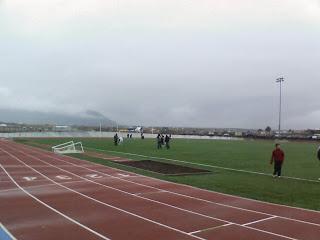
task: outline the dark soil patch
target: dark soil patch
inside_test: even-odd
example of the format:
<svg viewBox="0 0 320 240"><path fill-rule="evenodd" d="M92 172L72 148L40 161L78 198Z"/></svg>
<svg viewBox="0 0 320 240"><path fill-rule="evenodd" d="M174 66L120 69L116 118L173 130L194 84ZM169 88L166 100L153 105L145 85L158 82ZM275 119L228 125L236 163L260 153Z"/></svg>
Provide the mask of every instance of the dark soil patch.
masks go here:
<svg viewBox="0 0 320 240"><path fill-rule="evenodd" d="M201 169L194 168L183 166L172 164L154 161L148 160L143 160L141 161L135 161L117 162L120 164L129 166L150 171L167 175L185 175L196 174L211 173L210 171Z"/></svg>

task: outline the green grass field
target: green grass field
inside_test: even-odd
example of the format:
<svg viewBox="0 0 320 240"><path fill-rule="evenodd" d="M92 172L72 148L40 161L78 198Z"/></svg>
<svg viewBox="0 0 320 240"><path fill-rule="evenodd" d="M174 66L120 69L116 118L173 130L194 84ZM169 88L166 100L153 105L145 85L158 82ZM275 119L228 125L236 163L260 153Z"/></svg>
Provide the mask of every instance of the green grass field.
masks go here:
<svg viewBox="0 0 320 240"><path fill-rule="evenodd" d="M261 175L249 172L272 173L272 167L269 163L272 150L274 146L274 142L270 141L254 141L250 140L238 141L206 140L191 140L173 139L170 150L163 149L157 151L155 140L151 139L142 140L138 139L127 140L123 145L114 146L112 139L81 139L85 148L89 150L101 151L107 154L117 156L124 156L128 158L137 160L142 159L150 159L168 162L212 170L211 174L184 176L166 176L146 171L120 165L116 163L77 154L75 156L80 158L110 166L166 180L190 185L202 188L235 195L276 203L305 208L320 210L320 204L319 200L320 192L320 182L315 182L320 176L320 162L316 158L316 151L318 146L316 143L296 142L281 143L286 155L283 171L284 176L315 180L314 182L303 180L288 179L284 178L280 179L273 179L271 176ZM42 144L52 145L64 142L71 139L17 139L16 141L33 145L41 143ZM240 172L232 170L220 169L213 166L217 166L248 171L248 172ZM186 163L174 162L165 158L183 161Z"/></svg>

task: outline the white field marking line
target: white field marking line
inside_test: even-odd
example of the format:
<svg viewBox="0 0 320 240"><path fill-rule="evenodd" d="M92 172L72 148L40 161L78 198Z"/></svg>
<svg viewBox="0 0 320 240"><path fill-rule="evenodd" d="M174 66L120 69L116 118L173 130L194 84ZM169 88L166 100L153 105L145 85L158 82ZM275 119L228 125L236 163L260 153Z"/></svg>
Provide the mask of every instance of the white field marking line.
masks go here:
<svg viewBox="0 0 320 240"><path fill-rule="evenodd" d="M13 240L17 240L8 230L1 222L0 225L0 229L1 229Z"/></svg>
<svg viewBox="0 0 320 240"><path fill-rule="evenodd" d="M46 178L50 181L61 187L66 189L79 195L83 197L93 201L100 204L117 210L141 219L169 229L179 233L193 237L201 240L205 240L203 238L191 235L186 232L180 230L158 222L152 220L136 214L130 212L114 206L103 202L93 198L87 195L81 193L77 191L63 185L59 183L54 181L47 177L43 174L35 169L29 166L17 157L8 152L0 147L0 151L1 150L6 153L13 158L22 163L22 164L36 172ZM0 165L1 167L3 166L1 165Z"/></svg>
<svg viewBox="0 0 320 240"><path fill-rule="evenodd" d="M272 219L279 218L277 216L274 216L267 218L255 221L244 224L241 226L246 226L254 224L261 222L267 221Z"/></svg>
<svg viewBox="0 0 320 240"><path fill-rule="evenodd" d="M233 206L219 203L199 198L186 195L166 190L146 185L138 183L133 182L129 180L113 176L99 171L83 167L84 168L104 175L109 176L113 178L120 179L120 180L132 183L142 186L151 188L159 190L163 190L166 192L181 196L192 199L195 199L201 201L218 205L222 206L239 210L261 214L266 215L272 217L276 217L292 221L300 222L301 223L308 224L316 226L320 226L320 224L305 221L286 217L282 216L275 215L263 212L256 211ZM79 166L78 165L65 161L55 157L51 157L51 156L47 154L42 154L47 156L48 158L55 159L59 161L66 162L72 165L77 166ZM64 156L73 160L78 160L78 159L73 158L68 156ZM185 186L193 188L198 190L200 190L196 188L191 186L185 185L183 186ZM95 164L97 163L92 163L93 165L97 165L101 167L103 165ZM170 183L170 182L158 179L155 179L165 182ZM150 177L146 177L151 179L155 180L154 179ZM267 204L269 203L262 202L261 203ZM79 160L84 161L85 160L80 159ZM113 170L114 168L109 167ZM230 196L234 197L235 196L229 195ZM244 226L248 228L250 227L246 226ZM314 211L318 213L320 212ZM141 176L144 177L146 176ZM217 192L212 192L215 193Z"/></svg>
<svg viewBox="0 0 320 240"><path fill-rule="evenodd" d="M69 162L66 161L59 158L50 156L51 155L45 154L43 153L46 157L60 161L68 163L71 165L83 168L90 171L94 172L99 173L106 176L124 181L137 185L154 189L158 191L163 191L177 195L192 199L194 199L209 203L215 204L217 205L235 209L249 212L256 213L269 216L275 216L273 215L268 213L264 213L252 210L237 207L223 204L207 200L186 195L155 187L146 185L141 183L137 183L120 177L115 176L96 170L85 167ZM92 163L92 165L96 165L101 167L108 168L105 166L94 163ZM79 160L74 158L67 156L63 156L66 157L70 158L73 160ZM139 177L143 177L145 176L139 175ZM82 161L86 160L78 159ZM110 168L116 170L118 169ZM154 178L149 178L152 179Z"/></svg>
<svg viewBox="0 0 320 240"><path fill-rule="evenodd" d="M258 200L227 194L205 189L200 189L189 185L183 184L177 184L179 185L198 190L200 190L221 195L232 197L236 199L242 199L255 202L262 203L266 205L280 206L281 207L294 209L301 210L309 212L320 213L320 212L315 210L307 209L296 207L288 206L280 204L265 202ZM227 205L203 199L197 198L182 194L173 192L167 191L168 192L183 196L200 200L217 204L218 205L225 206L233 208L247 211L252 212L259 213L271 216L276 216L265 212L261 212L253 210L236 207L231 205ZM29 147L23 144L15 143L15 144L19 145L23 148L31 151L30 148L34 149L35 153L43 152L47 157L71 164L75 166L79 166L78 165L53 157L49 154L50 152L34 147ZM91 164L83 164L91 167L93 165L106 168L112 169L119 172L119 169L99 164L93 162L89 162ZM71 157L66 155L62 156L70 159L88 163L88 161L78 158ZM134 182L125 179L118 178L120 179L124 181L130 182L135 184L143 186L147 186L156 189L160 189L155 187L154 187ZM151 177L136 174L136 176L130 176L130 178L141 177L148 178L154 180L156 179ZM100 172L96 170L86 168L89 170L97 172L115 178L119 177L117 177ZM175 183L160 179L156 180L167 183L176 184L178 183ZM295 220L296 219L293 219L281 216L278 217L291 220ZM297 221L301 221L307 223L314 224L314 223L302 221L303 220L296 220ZM101 151L109 151L107 150L95 149ZM131 172L121 170L120 171L129 173ZM117 153L122 153L121 151ZM320 225L319 223L315 225ZM93 149L95 148L90 148ZM114 152L116 151L111 151Z"/></svg>
<svg viewBox="0 0 320 240"><path fill-rule="evenodd" d="M95 149L96 148L85 147L85 148L99 151L110 152L127 155L138 156L146 158L159 159L170 161L185 163L189 164L194 165L209 167L226 170L240 172L248 173L252 174L268 176L272 176L272 174L247 170L237 169L225 167L214 165L205 164L199 163L189 162L181 160L174 159L168 158L158 157L143 155L139 154L122 152L109 150ZM318 180L307 179L295 177L286 176L282 176L282 178L287 179L291 179L300 181L304 181L311 182L320 183L320 181Z"/></svg>
<svg viewBox="0 0 320 240"><path fill-rule="evenodd" d="M167 192L164 190L160 190L158 191L144 192L136 193L133 195L138 196L150 194L154 194L156 193Z"/></svg>
<svg viewBox="0 0 320 240"><path fill-rule="evenodd" d="M0 167L5 171L8 176L17 187L26 194L35 200L39 203L43 205L49 209L60 215L70 221L81 227L90 232L103 239L108 240L112 240L108 238L93 230L75 220L66 215L52 207L47 204L43 202L39 199L33 195L31 194L19 185L11 176L1 164L0 163Z"/></svg>
<svg viewBox="0 0 320 240"><path fill-rule="evenodd" d="M235 199L241 199L254 202L261 203L267 205L277 206L285 208L300 210L307 212L320 213L319 211L289 206L273 203L265 202L258 200L222 193L210 190L205 189L201 189L188 185L182 184L178 184L188 188L205 191L209 193L212 193L220 195L227 196L231 197ZM186 195L168 191L166 191L171 193L189 198L211 203L223 206L227 206L236 209L244 210L263 214L272 216L274 216L270 214L265 212L260 212L252 210L236 207L229 205L222 204L207 200ZM50 152L44 150L36 147L22 144L18 143L12 143L21 146L21 148L31 151L33 148L36 153L43 152L47 157L61 161L66 162L66 161L53 157L51 157ZM83 162L86 163L82 166L97 166L115 170L115 171L119 171L118 169L111 167L107 167L103 165L91 162L88 165L88 161L78 158L68 156L64 156L64 157ZM318 226L320 225L314 223L296 219L289 218L282 216L276 216L280 218L309 224ZM118 178L119 179L125 181L130 182L135 184L152 188L159 189L154 187L134 182L124 179ZM150 177L141 175L131 176L131 178L141 177L150 179L155 180L155 178ZM113 176L91 169L86 169L109 176L113 178L117 178ZM160 179L156 179L158 181L173 184L177 184L164 180ZM107 150L94 149L100 151L109 151ZM77 165L67 162L68 164ZM129 173L128 171L121 171ZM251 228L248 225L247 228Z"/></svg>
<svg viewBox="0 0 320 240"><path fill-rule="evenodd" d="M208 228L204 229L191 232L188 233L190 234L196 234L202 232L213 230L221 228L232 225L235 225L231 223L227 223L229 224L225 224L223 225L210 228Z"/></svg>
<svg viewBox="0 0 320 240"><path fill-rule="evenodd" d="M269 234L270 234L270 232L263 230L258 229L248 226L243 226L241 227L247 228L252 230L256 230L257 232L257 230L264 233ZM302 239L298 239L285 236L279 234L273 233L273 235L284 238L292 240L300 240Z"/></svg>
<svg viewBox="0 0 320 240"><path fill-rule="evenodd" d="M34 186L31 186L25 187L23 188L27 190L31 189L42 188L40 187L54 186L55 184L53 183L51 184L42 184ZM0 194L4 192L17 191L19 190L18 186L17 188L13 188L2 190L0 190ZM76 181L70 181L65 183L82 183L86 181L80 180Z"/></svg>
<svg viewBox="0 0 320 240"><path fill-rule="evenodd" d="M214 193L221 195L228 196L235 198L247 200L261 203L268 204L276 206L279 206L287 208L296 209L310 212L319 213L320 213L320 211L315 210L307 209L297 207L282 205L284 204L279 204L252 199L244 197L238 196L233 195L205 189L200 189L202 190L207 192ZM194 187L189 185L183 184L179 184L190 188L199 189L199 188ZM45 151L41 149L34 147L30 147L36 150L38 149L40 151L48 153L48 151ZM104 150L92 148L89 148L99 151L103 151L107 152L110 150ZM165 181L167 180L157 179L160 181L169 183L173 183L174 182ZM154 179L154 178L142 175L140 175L147 178ZM132 153L118 152L119 153L127 154L131 154ZM16 144L23 145L24 147L27 146L19 143L18 143ZM91 162L91 163L95 165L100 165L92 162ZM108 167L116 170L117 169L109 166ZM79 160L84 161L83 159L77 158ZM73 159L75 159L74 158L67 156L65 156ZM152 157L156 159L158 157ZM318 182L320 182L320 177L319 180ZM167 158L163 158L161 159L165 159ZM103 166L105 165L101 165L99 166ZM143 156L145 155L140 155ZM147 157L149 156L144 156Z"/></svg>
<svg viewBox="0 0 320 240"><path fill-rule="evenodd" d="M215 219L221 221L228 222L226 223L231 224L246 228L247 228L254 231L262 232L267 234L276 236L292 240L299 240L294 238L293 238L278 234L271 232L266 231L258 229L252 227L244 226L240 224L235 223L212 217L198 213L194 212L184 209L180 209L180 208L156 201L155 200L147 199L148 200L154 201L164 205L166 205L185 211L198 215L209 218ZM42 162L46 162L38 158L24 152L20 151L18 151L25 155L35 158ZM72 173L66 170L60 169L71 174L78 176L78 175ZM86 180L97 184L99 184L95 182L87 179ZM102 186L110 188L112 188L112 187L107 186L102 184ZM113 189L124 192L126 192L121 190L114 188ZM191 236L199 238L196 236L192 235ZM133 194L129 193L127 193L131 195ZM191 234L187 233L185 233L189 235ZM17 149L12 149L15 150ZM25 162L24 164L26 165ZM55 159L54 157L53 159ZM59 160L58 158L57 160ZM50 163L49 165L51 165ZM101 185L100 183L99 185ZM98 201L97 199L96 201Z"/></svg>
<svg viewBox="0 0 320 240"><path fill-rule="evenodd" d="M237 207L203 199L182 194L166 190L166 192L185 197L198 200L205 202L214 204L231 208L256 213L262 214L270 216L275 216L284 219L313 225L320 226L320 224L318 224L301 220L286 217L282 216L279 216L264 212L261 212L253 210ZM293 207L277 204L265 202L257 200L241 197L236 196L217 192L204 189L200 189L195 187L183 184L177 184L183 186L194 189L198 190L202 190L210 193L214 193L220 195L228 196L232 197L236 199L242 199L262 203L266 205L270 204L271 205L294 209L301 210L308 212L320 213L319 211L312 210ZM52 156L48 152L38 148L30 147L36 150L33 151L21 144L18 144L23 148L32 152L37 152L35 153L43 152L43 154L49 158L64 162L76 166L80 166ZM83 167L84 168L91 171L115 178L138 185L147 187L159 190L165 190L162 189L138 183L132 181L107 174L96 170ZM138 176L147 178L163 182L172 184L176 184L171 182L160 179L156 179L148 176L138 175ZM118 169L114 168L108 166L108 167L96 163L90 162L91 164L86 165L93 165L106 168L111 169L118 171ZM85 160L64 155L63 157L69 158L73 160L81 161L86 162ZM121 170L121 171L129 173L129 172Z"/></svg>
<svg viewBox="0 0 320 240"><path fill-rule="evenodd" d="M18 168L22 165L18 166L20 165L5 165L8 169L8 167L13 168ZM41 165L31 165L29 166L36 167L45 167L47 166ZM58 165L62 167L66 167L70 166L66 164L64 165Z"/></svg>
<svg viewBox="0 0 320 240"><path fill-rule="evenodd" d="M184 194L178 193L163 189L150 186L139 183L138 183L125 179L110 175L109 174L85 167L79 166L80 167L88 170L91 171L114 178L118 179L138 185L155 189L160 191L162 190L166 192L174 194L180 196L205 202L222 206L239 210L261 214L266 215L272 217L277 217L288 220L295 221L307 224L315 225L316 226L320 226L320 224L313 223L296 219L279 216L268 213L237 207L230 205L228 205L207 200L200 198L189 196ZM72 165L77 166L76 164L54 157L51 156L43 153L43 155L45 155L49 158L54 159L58 161L66 162ZM73 160L76 160L85 161L81 159L76 159L68 156L63 156L69 158ZM102 167L107 167L105 166L94 163L92 163L92 165L96 165ZM193 188L198 190L200 190L196 188L191 186L181 184L181 185ZM172 183L170 182L159 179L155 179L161 181L168 183ZM141 177L146 177L154 180L153 178L145 176ZM118 170L110 167L108 167L109 168L116 170ZM263 202L261 202L265 204L267 203ZM133 176L136 177L138 176Z"/></svg>
<svg viewBox="0 0 320 240"><path fill-rule="evenodd" d="M7 192L16 191L20 190L19 189L18 187L16 188L12 188L1 190L0 189L0 194Z"/></svg>
<svg viewBox="0 0 320 240"><path fill-rule="evenodd" d="M164 205L166 205L170 206L174 208L177 208L184 211L190 212L194 214L201 215L205 217L215 219L221 221L228 222L226 223L231 224L246 228L256 231L265 233L267 234L276 236L292 240L297 240L297 239L274 233L251 227L246 226L228 221L217 218L216 218L198 213L190 211L191 210L181 209L179 208L171 205L156 201L155 200L147 199L148 200L154 201ZM23 154L31 156L31 157L40 159L29 154L25 154L27 153L20 151L18 151L23 153ZM113 188L111 187L107 186L102 184L102 186L109 187L107 188ZM115 188L114 188L113 189L120 191L123 191ZM96 182L86 179L94 183ZM66 170L61 169L61 170L65 171L69 172ZM71 174L76 175L76 174L71 173ZM133 194L129 193L127 193L131 195ZM42 162L44 161L40 160L38 161L42 161ZM169 192L167 191L165 190L165 192ZM272 217L276 217L278 216L274 216ZM51 158L54 159L56 158ZM61 159L56 159L59 160ZM14 150L16 150L15 148ZM62 159L61 161L63 161ZM96 184L98 184L97 182ZM99 185L101 185L100 183ZM121 181L121 178L120 179Z"/></svg>
<svg viewBox="0 0 320 240"><path fill-rule="evenodd" d="M44 179L36 179L31 181L25 180L21 180L18 182L22 183L26 183L35 182L48 181ZM12 181L11 181L5 180L7 181L0 181L3 183L12 183ZM15 177L20 178L20 176L17 176Z"/></svg>
<svg viewBox="0 0 320 240"><path fill-rule="evenodd" d="M146 200L146 201L155 203L173 208L185 212L207 218L216 220L227 223L232 223L232 222L209 216L205 215L185 209L184 209L168 204L151 199L140 196L136 194L132 193L122 190L103 184L90 179L85 178L77 174L71 172L67 170L62 169L58 167L40 159L41 158L36 157L24 152L20 151L18 151L25 155L42 162L53 167L65 172L69 174L80 178L87 182L90 182L96 185L102 186L102 187L114 190L131 196ZM167 192L164 190L159 190L158 192ZM62 184L67 184L68 182L64 183ZM141 193L139 194L143 194L145 193ZM155 192L153 192L153 193L157 193Z"/></svg>

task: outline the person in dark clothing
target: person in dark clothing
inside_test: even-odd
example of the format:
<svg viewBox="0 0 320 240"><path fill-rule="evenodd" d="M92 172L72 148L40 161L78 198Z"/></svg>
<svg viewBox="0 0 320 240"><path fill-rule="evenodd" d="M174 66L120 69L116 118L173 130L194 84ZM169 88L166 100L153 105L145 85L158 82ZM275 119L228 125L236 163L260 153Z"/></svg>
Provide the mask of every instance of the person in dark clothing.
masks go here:
<svg viewBox="0 0 320 240"><path fill-rule="evenodd" d="M281 175L282 167L284 160L285 155L284 154L283 150L280 148L280 144L277 143L275 146L275 149L273 150L270 162L271 166L274 162L274 169L273 176L276 177L276 176L280 177Z"/></svg>
<svg viewBox="0 0 320 240"><path fill-rule="evenodd" d="M167 149L171 148L170 147L169 142L170 142L170 138L167 134L165 137L165 144Z"/></svg>
<svg viewBox="0 0 320 240"><path fill-rule="evenodd" d="M161 140L161 136L159 133L157 136L157 148L160 149L162 148Z"/></svg>
<svg viewBox="0 0 320 240"><path fill-rule="evenodd" d="M117 132L114 136L114 145L117 146L118 144L119 139L118 136Z"/></svg>
<svg viewBox="0 0 320 240"><path fill-rule="evenodd" d="M164 136L165 135L161 134L161 144L164 145L165 144L164 141Z"/></svg>

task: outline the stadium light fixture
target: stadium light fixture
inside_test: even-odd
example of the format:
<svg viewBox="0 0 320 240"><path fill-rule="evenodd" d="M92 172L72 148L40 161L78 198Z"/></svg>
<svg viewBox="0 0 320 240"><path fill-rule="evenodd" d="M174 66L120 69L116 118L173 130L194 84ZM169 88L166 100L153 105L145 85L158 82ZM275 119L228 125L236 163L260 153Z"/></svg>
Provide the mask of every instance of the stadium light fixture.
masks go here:
<svg viewBox="0 0 320 240"><path fill-rule="evenodd" d="M284 78L282 77L280 77L276 79L276 83L279 83L280 92L279 107L279 118L278 133L280 137L281 134L281 118L282 102L282 83L284 82Z"/></svg>

